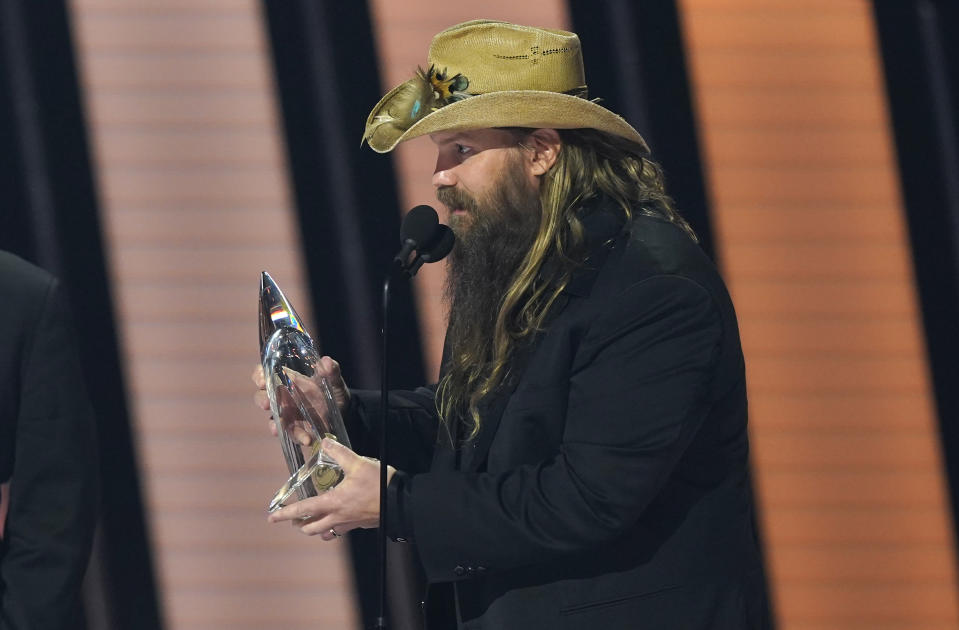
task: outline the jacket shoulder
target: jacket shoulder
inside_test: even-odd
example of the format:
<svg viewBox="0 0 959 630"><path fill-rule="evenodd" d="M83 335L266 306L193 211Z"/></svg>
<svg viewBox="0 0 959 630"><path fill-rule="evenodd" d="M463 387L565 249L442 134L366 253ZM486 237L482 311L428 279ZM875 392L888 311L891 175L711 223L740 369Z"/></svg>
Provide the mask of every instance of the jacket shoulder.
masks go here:
<svg viewBox="0 0 959 630"><path fill-rule="evenodd" d="M30 301L43 298L49 290L55 279L50 273L10 252L0 250L0 293L12 303L21 303L25 300Z"/></svg>
<svg viewBox="0 0 959 630"><path fill-rule="evenodd" d="M55 298L58 282L52 274L11 253L0 250L0 294L10 307L0 309L0 346L4 350L0 355L9 365L18 354L32 334L51 301Z"/></svg>
<svg viewBox="0 0 959 630"><path fill-rule="evenodd" d="M721 352L724 369L720 370L723 376L716 385L717 391L724 392L734 387L743 376L744 366L737 316L730 295L717 267L699 246L679 227L663 219L646 216L636 216L630 223L620 245L621 252L603 272L599 281L601 295L616 296L624 294L637 285L656 286L660 292L672 290L694 300L697 294L708 299L718 314L722 330ZM662 278L663 282L648 283L652 278Z"/></svg>
<svg viewBox="0 0 959 630"><path fill-rule="evenodd" d="M702 284L708 289L716 283L722 284L717 268L697 243L692 240L687 233L677 226L660 218L645 216L637 216L630 223L626 232L622 263L626 274L641 278L653 275L675 275L687 277Z"/></svg>

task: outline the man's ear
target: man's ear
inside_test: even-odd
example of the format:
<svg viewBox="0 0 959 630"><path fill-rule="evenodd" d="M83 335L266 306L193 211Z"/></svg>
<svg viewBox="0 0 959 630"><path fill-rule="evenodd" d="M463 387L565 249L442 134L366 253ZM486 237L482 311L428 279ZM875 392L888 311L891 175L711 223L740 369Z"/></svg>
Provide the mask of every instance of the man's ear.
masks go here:
<svg viewBox="0 0 959 630"><path fill-rule="evenodd" d="M524 139L522 146L529 151L528 162L531 174L538 177L545 174L555 164L562 146L562 142L557 131L553 129L536 129Z"/></svg>

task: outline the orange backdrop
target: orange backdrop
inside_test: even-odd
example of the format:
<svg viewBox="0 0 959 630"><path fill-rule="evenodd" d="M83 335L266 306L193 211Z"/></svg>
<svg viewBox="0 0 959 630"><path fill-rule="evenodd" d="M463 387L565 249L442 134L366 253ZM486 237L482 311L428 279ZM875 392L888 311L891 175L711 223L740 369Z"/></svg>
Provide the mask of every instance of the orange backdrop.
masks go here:
<svg viewBox="0 0 959 630"><path fill-rule="evenodd" d="M782 630L888 630L958 628L955 554L904 223L870 4L867 0L680 0L719 256L739 312L749 371L753 457L776 617ZM284 474L281 457L249 400L248 373L256 355L254 307L257 272L266 266L303 309L305 298L262 15L254 0L71 0L122 339L164 609L169 629L357 627L348 571L338 544L321 545L265 524L264 503ZM570 26L563 0L448 2L370 0L385 89L407 78L424 59L431 35L460 20L489 17L560 28ZM433 151L427 139L403 146L394 157L405 209L432 200ZM420 273L417 288L430 374L436 375L443 327L441 265Z"/></svg>
<svg viewBox="0 0 959 630"><path fill-rule="evenodd" d="M956 628L959 624L953 538L907 236L870 2L863 0L681 0L681 6L710 189L717 246L739 315L748 370L753 454L770 579L781 630Z"/></svg>

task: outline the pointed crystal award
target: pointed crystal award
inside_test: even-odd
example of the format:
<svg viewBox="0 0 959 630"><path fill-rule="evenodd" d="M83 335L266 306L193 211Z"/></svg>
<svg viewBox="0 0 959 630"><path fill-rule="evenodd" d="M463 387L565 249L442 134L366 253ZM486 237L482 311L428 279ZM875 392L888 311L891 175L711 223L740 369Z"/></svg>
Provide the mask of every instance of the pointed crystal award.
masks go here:
<svg viewBox="0 0 959 630"><path fill-rule="evenodd" d="M321 446L323 437L330 437L349 447L350 443L342 418L327 380L316 371L321 355L317 345L307 332L300 317L269 274L264 270L261 275L259 305L259 333L262 365L273 418L276 422L282 450L291 476L270 501L268 510L272 512L284 506L295 493L302 500L334 487L343 479L343 471L337 463L325 455Z"/></svg>

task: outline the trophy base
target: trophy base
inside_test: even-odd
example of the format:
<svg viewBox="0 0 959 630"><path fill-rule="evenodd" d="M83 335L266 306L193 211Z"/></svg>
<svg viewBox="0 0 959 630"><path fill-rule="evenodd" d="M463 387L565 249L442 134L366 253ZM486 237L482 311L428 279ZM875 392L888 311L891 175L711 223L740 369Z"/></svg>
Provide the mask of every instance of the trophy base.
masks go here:
<svg viewBox="0 0 959 630"><path fill-rule="evenodd" d="M299 494L300 499L315 496L330 489L339 483L345 476L342 467L335 463L325 462L318 462L312 458L297 470L277 492L270 502L267 512L271 513L285 506L285 502L295 493Z"/></svg>

